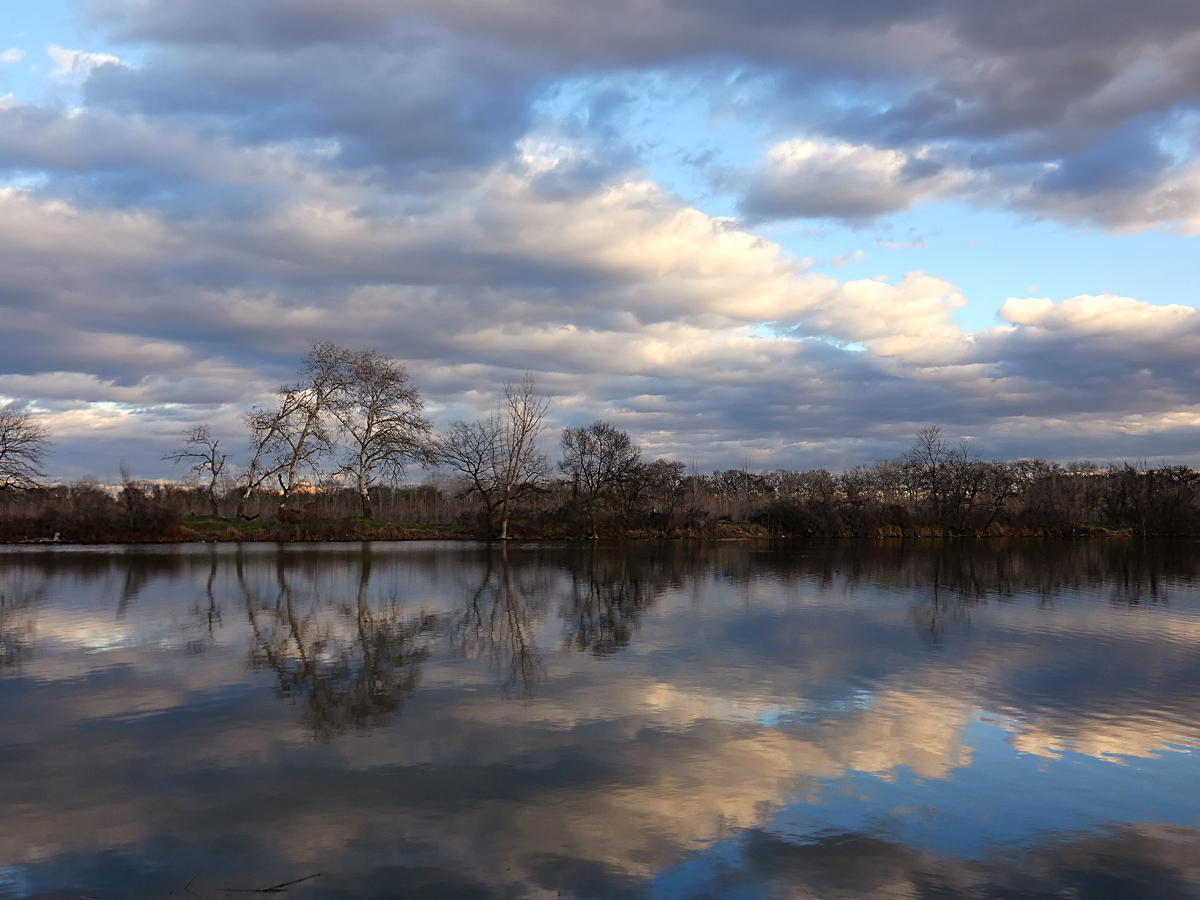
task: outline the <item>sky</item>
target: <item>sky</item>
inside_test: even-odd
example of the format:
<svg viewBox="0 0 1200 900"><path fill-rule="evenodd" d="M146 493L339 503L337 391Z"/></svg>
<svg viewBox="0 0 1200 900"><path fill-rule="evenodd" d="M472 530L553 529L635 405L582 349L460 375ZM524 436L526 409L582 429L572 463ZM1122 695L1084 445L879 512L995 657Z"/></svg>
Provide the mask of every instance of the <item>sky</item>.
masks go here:
<svg viewBox="0 0 1200 900"><path fill-rule="evenodd" d="M165 459L191 424L208 423L237 460L246 443L241 417L291 378L314 340L382 351L405 362L437 427L488 412L502 384L528 373L551 401L547 451L558 428L605 419L629 431L649 458L666 456L700 468L842 468L898 456L926 424L972 440L983 457L1200 464L1200 246L1200 6L1169 0L1017 0L1003 5L927 0L327 0L16 0L0 18L0 397L44 421L56 441L47 467L55 478L113 478L122 459L139 478L179 475Z"/></svg>

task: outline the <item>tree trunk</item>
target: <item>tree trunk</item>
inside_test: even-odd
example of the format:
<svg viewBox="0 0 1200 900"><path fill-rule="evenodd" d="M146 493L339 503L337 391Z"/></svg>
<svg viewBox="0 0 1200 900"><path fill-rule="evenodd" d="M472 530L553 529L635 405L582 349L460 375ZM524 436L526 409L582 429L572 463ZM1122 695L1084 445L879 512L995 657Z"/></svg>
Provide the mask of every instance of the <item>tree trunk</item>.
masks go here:
<svg viewBox="0 0 1200 900"><path fill-rule="evenodd" d="M506 485L505 493L500 507L501 515L501 526L499 538L502 542L508 540L507 532L509 516L509 492Z"/></svg>
<svg viewBox="0 0 1200 900"><path fill-rule="evenodd" d="M254 489L252 485L248 484L244 491L239 492L235 515L236 518L241 519L245 518L245 513L246 505L251 496Z"/></svg>

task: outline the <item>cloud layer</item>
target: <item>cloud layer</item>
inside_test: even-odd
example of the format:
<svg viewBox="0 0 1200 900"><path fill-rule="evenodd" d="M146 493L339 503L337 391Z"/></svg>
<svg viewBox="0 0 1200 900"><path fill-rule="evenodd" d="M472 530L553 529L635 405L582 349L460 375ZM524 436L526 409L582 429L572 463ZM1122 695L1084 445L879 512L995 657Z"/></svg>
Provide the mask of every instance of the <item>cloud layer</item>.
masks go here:
<svg viewBox="0 0 1200 900"><path fill-rule="evenodd" d="M240 413L286 379L312 339L375 347L406 360L440 422L487 407L498 382L527 370L552 397L555 425L606 417L631 430L648 450L707 465L842 466L898 453L918 426L936 421L995 455L1153 455L1197 462L1197 312L1108 296L1009 301L995 327L966 332L954 317L969 298L935 272L913 272L897 283L825 276L770 241L756 225L792 217L868 222L925 202L959 199L1118 230L1200 228L1200 182L1193 153L1200 13L1172 4L1031 3L984 9L925 0L897 4L645 3L633 5L455 2L168 3L91 0L81 13L120 53L50 47L60 78L81 83L82 104L0 103L0 264L3 268L0 394L46 412L59 442L59 474L110 473L123 455L144 475L168 474L159 459L187 423L205 419L236 441ZM708 215L651 178L638 147L605 110L637 108L636 79L656 73L696 79L773 136L756 164L710 174L736 195L743 219ZM585 85L586 107L546 116L544 98L567 79ZM633 94L603 93L614 76L632 77Z"/></svg>

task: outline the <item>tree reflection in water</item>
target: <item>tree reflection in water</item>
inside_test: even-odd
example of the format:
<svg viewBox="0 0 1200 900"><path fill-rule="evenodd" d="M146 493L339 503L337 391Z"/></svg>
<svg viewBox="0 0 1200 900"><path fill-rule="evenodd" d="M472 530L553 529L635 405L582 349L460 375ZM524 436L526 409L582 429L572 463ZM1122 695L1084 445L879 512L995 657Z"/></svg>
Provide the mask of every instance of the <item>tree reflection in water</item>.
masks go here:
<svg viewBox="0 0 1200 900"><path fill-rule="evenodd" d="M364 730L383 724L415 690L419 681L419 664L429 655L428 643L437 630L437 617L406 615L396 597L374 607L367 600L373 559L369 548L364 545L355 601L336 606L339 621L329 622L328 607L315 592L299 603L281 553L275 566L279 591L273 603L265 602L247 584L240 555L237 561L237 574L255 643L249 659L251 668L274 670L279 679L279 696L307 699L302 722L317 740L329 740L353 728Z"/></svg>
<svg viewBox="0 0 1200 900"><path fill-rule="evenodd" d="M531 693L545 670L535 640L535 628L544 616L544 598L549 589L541 566L518 566L511 562L507 544L501 544L498 566L495 553L487 553L483 577L455 623L451 635L452 644L459 655L472 658L487 656L498 671L505 672L504 691L508 694L518 683L526 694Z"/></svg>
<svg viewBox="0 0 1200 900"><path fill-rule="evenodd" d="M927 645L939 646L954 629L970 627L972 610L994 599L1006 603L1020 596L1035 596L1042 605L1053 604L1061 593L1101 588L1108 592L1113 605L1168 605L1170 583L1192 584L1198 580L1197 557L1185 542L1086 539L1077 541L1056 541L1001 539L993 541L963 541L941 540L862 543L847 548L843 542L830 542L823 547L830 560L825 568L831 572L853 572L852 580L873 582L885 588L916 589L918 598L910 609L911 619Z"/></svg>
<svg viewBox="0 0 1200 900"><path fill-rule="evenodd" d="M648 559L642 551L600 552L593 548L570 556L562 566L548 566L542 554L513 551L505 544L483 555L481 577L458 614L407 613L397 598L372 602L369 593L373 556L369 547L363 548L354 603L340 603L321 597L307 585L298 589L284 554L275 558L276 595L267 600L249 584L239 555L235 570L255 643L248 662L253 669L272 669L278 677L278 693L281 698L304 699L303 725L317 740L329 740L352 729L368 729L385 723L419 685L420 667L437 639L446 639L458 657L488 660L502 677L503 691L531 694L546 671L537 642L537 629L546 621L550 598L560 597L566 646L601 655L615 653L630 642L642 616L669 585L682 583L684 572ZM209 609L193 611L211 623L220 613L210 592Z"/></svg>
<svg viewBox="0 0 1200 900"><path fill-rule="evenodd" d="M45 588L31 595L18 587L16 590L0 591L0 676L10 672L19 672L21 665L32 655L37 629L36 612L38 603L45 599Z"/></svg>
<svg viewBox="0 0 1200 900"><path fill-rule="evenodd" d="M641 617L671 584L680 580L673 572L655 566L645 553L624 551L603 552L590 548L566 564L571 578L569 602L562 610L565 629L565 646L601 656L613 654L629 644L639 626Z"/></svg>
<svg viewBox="0 0 1200 900"><path fill-rule="evenodd" d="M78 590L112 597L119 623L150 585L176 594L192 583L198 595L183 626L187 653L196 654L216 646L225 603L244 603L254 639L250 665L277 673L279 695L304 700L306 728L321 739L385 722L418 686L421 664L442 639L461 658L488 659L502 675L502 691L530 693L546 673L537 633L551 618L558 618L562 647L601 656L618 653L634 641L646 615L668 590L712 578L737 584L764 577L785 585L807 583L818 587L867 585L906 595L912 624L927 645L941 646L971 624L973 611L989 603L1023 600L1053 606L1066 591L1098 594L1121 606L1167 605L1174 590L1200 582L1200 557L1193 542L1095 538L1078 540L865 540L755 543L629 542L614 545L462 547L454 551L453 571L469 580L460 607L435 615L406 610L396 597L371 599L372 566L378 579L407 569L433 577L447 565L447 550L405 553L403 565L388 547L280 550L273 556L253 552L244 558L253 569L271 559L273 589L244 574L242 551L212 548L211 553L167 553L135 547L114 553L21 552L6 554L0 570L0 673L15 674L37 650L38 618L48 590L69 581ZM336 571L341 591L322 598L309 580ZM230 598L222 585L224 574L235 568L238 587ZM346 587L338 568L349 564L351 585Z"/></svg>

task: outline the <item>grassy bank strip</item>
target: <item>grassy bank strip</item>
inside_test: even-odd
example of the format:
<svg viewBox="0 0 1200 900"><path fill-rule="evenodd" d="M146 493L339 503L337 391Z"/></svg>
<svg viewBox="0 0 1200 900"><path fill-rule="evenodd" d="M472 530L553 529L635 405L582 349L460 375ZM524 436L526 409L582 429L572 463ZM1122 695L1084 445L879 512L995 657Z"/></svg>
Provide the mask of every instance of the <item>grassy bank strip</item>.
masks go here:
<svg viewBox="0 0 1200 900"><path fill-rule="evenodd" d="M485 530L452 524L397 523L362 517L275 522L265 522L192 515L178 522L163 523L161 527L128 527L123 523L108 521L67 524L67 530L51 530L45 521L0 521L0 544L188 543L205 542L275 542L485 540L490 536ZM791 532L772 529L753 523L723 520L661 530L638 528L603 528L599 537L637 539L693 539L726 540L773 538L908 538L1126 536L1135 533L1129 528L1077 527L1055 530L1015 529L995 526L981 534L964 534L933 526L879 527L866 532ZM511 537L521 540L577 540L585 536L578 530L558 523L531 520L516 523Z"/></svg>

